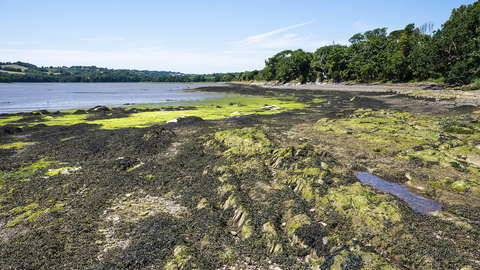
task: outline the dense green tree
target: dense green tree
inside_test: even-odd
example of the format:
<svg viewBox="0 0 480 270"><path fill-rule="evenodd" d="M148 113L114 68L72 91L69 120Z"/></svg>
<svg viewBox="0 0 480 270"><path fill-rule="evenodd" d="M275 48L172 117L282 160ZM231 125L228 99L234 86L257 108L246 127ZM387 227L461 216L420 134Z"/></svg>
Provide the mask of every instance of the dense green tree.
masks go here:
<svg viewBox="0 0 480 270"><path fill-rule="evenodd" d="M437 66L436 70L445 76L449 82L459 82L466 83L471 81L475 78L480 78L480 4L478 1L469 6L462 6L457 9L453 9L449 19L440 30L435 33L433 37L431 46L433 47L435 59Z"/></svg>
<svg viewBox="0 0 480 270"><path fill-rule="evenodd" d="M303 51L301 48L295 51L285 50L266 60L266 66L261 75L261 77L267 80L284 82L297 81L304 82L313 80L316 76L311 68L311 64L313 57L312 53Z"/></svg>

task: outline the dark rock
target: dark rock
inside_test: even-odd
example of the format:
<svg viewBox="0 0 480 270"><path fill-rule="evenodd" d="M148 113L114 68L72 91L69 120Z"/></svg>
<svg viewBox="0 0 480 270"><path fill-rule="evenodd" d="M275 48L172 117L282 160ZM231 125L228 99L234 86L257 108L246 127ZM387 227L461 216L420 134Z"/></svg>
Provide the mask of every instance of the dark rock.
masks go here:
<svg viewBox="0 0 480 270"><path fill-rule="evenodd" d="M361 164L357 162L353 161L355 162L353 162L346 165L350 168L350 170L356 171L360 171L362 172L367 170L367 168Z"/></svg>
<svg viewBox="0 0 480 270"><path fill-rule="evenodd" d="M367 156L364 154L358 154L354 157L357 159L367 159Z"/></svg>
<svg viewBox="0 0 480 270"><path fill-rule="evenodd" d="M328 236L328 232L321 226L317 223L312 223L303 225L295 231L295 235L300 239L302 243L308 247L303 253L301 249L300 252L304 254L299 254L300 256L304 256L309 254L312 248L317 254L317 256L321 256L327 254L329 250L330 245L323 243L323 237Z"/></svg>
<svg viewBox="0 0 480 270"><path fill-rule="evenodd" d="M322 181L326 184L330 185L333 184L334 181L329 177L324 177L320 179Z"/></svg>
<svg viewBox="0 0 480 270"><path fill-rule="evenodd" d="M450 162L450 166L456 169L461 169L461 167L459 163L455 162Z"/></svg>
<svg viewBox="0 0 480 270"><path fill-rule="evenodd" d="M166 123L178 123L189 124L204 121L202 118L194 116L182 116L169 121Z"/></svg>
<svg viewBox="0 0 480 270"><path fill-rule="evenodd" d="M462 217L470 219L476 221L480 221L480 207L473 206L465 204L466 205L444 205L444 211L452 212Z"/></svg>
<svg viewBox="0 0 480 270"><path fill-rule="evenodd" d="M423 146L419 145L421 146L417 146L413 147L413 150L416 151L423 151L424 150Z"/></svg>
<svg viewBox="0 0 480 270"><path fill-rule="evenodd" d="M409 160L415 165L420 167L424 165L424 160L421 158L410 156Z"/></svg>
<svg viewBox="0 0 480 270"><path fill-rule="evenodd" d="M88 111L82 110L77 110L72 114L86 114L87 112Z"/></svg>
<svg viewBox="0 0 480 270"><path fill-rule="evenodd" d="M96 112L100 112L109 111L111 110L107 107L105 106L97 106L88 110L89 113Z"/></svg>
<svg viewBox="0 0 480 270"><path fill-rule="evenodd" d="M435 166L440 165L440 163L435 161L427 161L426 164L427 167Z"/></svg>
<svg viewBox="0 0 480 270"><path fill-rule="evenodd" d="M132 168L139 164L140 164L140 162L137 158L127 157L122 157L120 158L119 158L113 162L113 167L118 169L121 170L127 170Z"/></svg>
<svg viewBox="0 0 480 270"><path fill-rule="evenodd" d="M291 183L287 186L293 190L297 187L297 186L298 185L294 182Z"/></svg>
<svg viewBox="0 0 480 270"><path fill-rule="evenodd" d="M43 115L48 114L50 113L46 110L40 110L36 112L33 113L37 115Z"/></svg>
<svg viewBox="0 0 480 270"><path fill-rule="evenodd" d="M23 131L22 128L18 128L17 126L11 125L5 125L0 131L0 135L4 135L3 134L7 135L21 133Z"/></svg>
<svg viewBox="0 0 480 270"><path fill-rule="evenodd" d="M304 157L308 156L308 150L304 149L298 149L296 153L295 152L295 156L299 156Z"/></svg>

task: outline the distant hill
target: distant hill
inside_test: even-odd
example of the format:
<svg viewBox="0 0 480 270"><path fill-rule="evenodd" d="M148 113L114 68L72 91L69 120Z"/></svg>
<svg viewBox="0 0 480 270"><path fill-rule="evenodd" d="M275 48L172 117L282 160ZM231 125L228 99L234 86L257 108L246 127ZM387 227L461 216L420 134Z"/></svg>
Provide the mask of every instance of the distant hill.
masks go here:
<svg viewBox="0 0 480 270"><path fill-rule="evenodd" d="M180 72L168 71L157 71L129 69L111 69L92 66L75 66L39 67L33 64L19 61L15 62L0 62L0 82L6 83L13 82L221 82L230 81L234 78L236 74L229 73L225 74L221 73L209 74L185 74Z"/></svg>
<svg viewBox="0 0 480 270"><path fill-rule="evenodd" d="M165 76L187 76L192 77L197 74L185 74L180 72L166 71L160 71L142 70L138 70L134 69L132 70L128 69L127 71L148 76L148 77L157 78Z"/></svg>

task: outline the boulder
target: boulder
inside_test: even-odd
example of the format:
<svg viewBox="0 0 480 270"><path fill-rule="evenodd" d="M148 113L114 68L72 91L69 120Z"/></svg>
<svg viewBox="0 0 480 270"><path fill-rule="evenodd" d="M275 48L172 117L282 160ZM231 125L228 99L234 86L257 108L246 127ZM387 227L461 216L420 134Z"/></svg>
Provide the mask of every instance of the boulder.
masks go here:
<svg viewBox="0 0 480 270"><path fill-rule="evenodd" d="M194 116L182 116L169 121L166 123L184 123L189 124L204 121L202 118Z"/></svg>
<svg viewBox="0 0 480 270"><path fill-rule="evenodd" d="M88 110L89 113L95 112L99 112L110 111L110 109L108 107L104 106L95 106L95 107Z"/></svg>

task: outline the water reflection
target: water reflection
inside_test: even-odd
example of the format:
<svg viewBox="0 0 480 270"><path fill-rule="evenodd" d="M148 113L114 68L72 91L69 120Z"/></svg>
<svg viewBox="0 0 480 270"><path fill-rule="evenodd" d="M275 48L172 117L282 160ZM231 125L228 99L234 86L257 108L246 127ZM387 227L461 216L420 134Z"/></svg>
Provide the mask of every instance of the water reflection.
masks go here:
<svg viewBox="0 0 480 270"><path fill-rule="evenodd" d="M367 184L378 189L392 194L405 201L414 211L426 214L435 210L442 211L442 204L432 200L410 192L406 186L393 183L386 181L367 172L354 172L357 174L357 178L361 181L361 183Z"/></svg>

